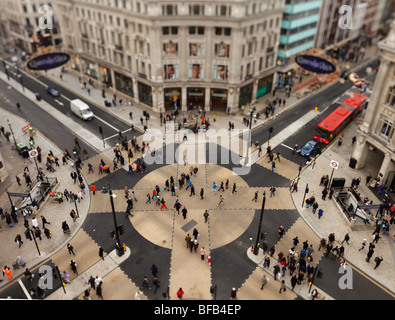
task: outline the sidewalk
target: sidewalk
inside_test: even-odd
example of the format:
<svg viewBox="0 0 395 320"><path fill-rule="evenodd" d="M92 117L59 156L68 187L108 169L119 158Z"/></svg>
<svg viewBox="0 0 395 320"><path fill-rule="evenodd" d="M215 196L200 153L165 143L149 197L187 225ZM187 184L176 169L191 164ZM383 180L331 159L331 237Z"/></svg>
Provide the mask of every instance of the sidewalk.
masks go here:
<svg viewBox="0 0 395 320"><path fill-rule="evenodd" d="M321 199L323 187L319 186L322 175L331 175L330 161L334 160L340 163L339 169L334 170L333 178L346 178L346 183L343 191L349 190L352 179L360 177L361 181L358 189L361 194L361 198L368 197L375 204L379 204L380 200L376 196L365 184L365 177L372 172L367 171L369 167L359 170L353 169L348 165L352 152L352 137L356 136L358 125L354 123L344 132L343 142L342 146L338 146L337 140L318 158L314 167L311 166L305 167L300 176L299 187L299 191L291 193L295 205L300 214L305 221L320 238L327 238L330 233L335 233L336 239L336 245L339 245L347 232L350 236L349 246L344 242L345 252L344 256L346 263L356 267L364 273L381 284L384 287L395 293L395 255L394 230L390 230L390 235L381 235L382 237L376 246L375 251L370 263L365 262L368 244L372 241L372 234L375 227L374 223L367 225L364 224L361 218L356 218L355 223L350 223L335 200L336 192L330 201L327 197L325 201ZM319 220L317 214L313 214L311 207L307 210L305 205L302 207L304 191L308 183L309 189L306 199L314 195L319 205L318 209L323 209L323 216ZM374 271L374 257L382 255L384 259L379 268ZM363 239L367 239L367 247L359 252ZM372 210L374 215L376 211Z"/></svg>

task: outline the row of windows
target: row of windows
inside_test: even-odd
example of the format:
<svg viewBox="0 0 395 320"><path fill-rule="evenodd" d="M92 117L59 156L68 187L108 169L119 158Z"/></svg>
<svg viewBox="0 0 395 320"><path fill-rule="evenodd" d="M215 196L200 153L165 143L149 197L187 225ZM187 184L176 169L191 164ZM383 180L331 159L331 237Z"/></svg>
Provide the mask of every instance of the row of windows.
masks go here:
<svg viewBox="0 0 395 320"><path fill-rule="evenodd" d="M178 35L179 27L175 26L165 26L167 27L162 27L162 34L165 35ZM227 28L215 27L215 35L218 36L230 36L231 34L231 28ZM190 35L194 35L196 34L200 35L204 35L205 31L204 27L200 27L190 26L188 30Z"/></svg>

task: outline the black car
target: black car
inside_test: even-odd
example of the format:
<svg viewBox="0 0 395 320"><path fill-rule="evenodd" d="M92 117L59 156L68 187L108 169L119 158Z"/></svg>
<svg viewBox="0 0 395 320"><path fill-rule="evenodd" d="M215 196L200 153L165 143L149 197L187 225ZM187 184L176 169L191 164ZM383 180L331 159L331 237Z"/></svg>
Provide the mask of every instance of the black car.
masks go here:
<svg viewBox="0 0 395 320"><path fill-rule="evenodd" d="M313 140L308 141L300 150L299 152L302 156L309 157L313 157L321 153L322 145L322 143L318 141L313 139Z"/></svg>
<svg viewBox="0 0 395 320"><path fill-rule="evenodd" d="M51 96L55 97L59 97L60 96L59 91L54 88L55 87L50 86L49 87L48 86L46 90Z"/></svg>

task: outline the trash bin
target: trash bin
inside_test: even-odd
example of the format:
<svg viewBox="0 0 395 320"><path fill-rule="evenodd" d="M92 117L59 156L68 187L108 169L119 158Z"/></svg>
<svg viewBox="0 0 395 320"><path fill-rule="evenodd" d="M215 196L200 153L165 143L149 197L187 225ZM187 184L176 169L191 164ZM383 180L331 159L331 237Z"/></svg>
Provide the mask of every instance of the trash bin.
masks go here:
<svg viewBox="0 0 395 320"><path fill-rule="evenodd" d="M355 169L357 161L356 159L352 158L350 158L349 167L353 168L354 169Z"/></svg>

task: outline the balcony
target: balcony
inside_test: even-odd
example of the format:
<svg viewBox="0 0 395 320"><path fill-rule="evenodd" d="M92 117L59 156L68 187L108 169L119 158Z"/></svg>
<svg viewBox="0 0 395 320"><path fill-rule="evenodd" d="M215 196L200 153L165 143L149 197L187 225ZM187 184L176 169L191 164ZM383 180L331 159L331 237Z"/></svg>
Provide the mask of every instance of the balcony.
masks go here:
<svg viewBox="0 0 395 320"><path fill-rule="evenodd" d="M87 39L88 39L88 34L84 33L81 33L81 37Z"/></svg>
<svg viewBox="0 0 395 320"><path fill-rule="evenodd" d="M123 46L118 44L115 44L115 49L119 51L123 51Z"/></svg>

